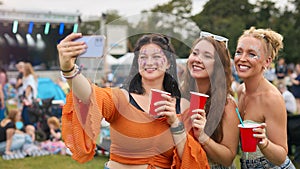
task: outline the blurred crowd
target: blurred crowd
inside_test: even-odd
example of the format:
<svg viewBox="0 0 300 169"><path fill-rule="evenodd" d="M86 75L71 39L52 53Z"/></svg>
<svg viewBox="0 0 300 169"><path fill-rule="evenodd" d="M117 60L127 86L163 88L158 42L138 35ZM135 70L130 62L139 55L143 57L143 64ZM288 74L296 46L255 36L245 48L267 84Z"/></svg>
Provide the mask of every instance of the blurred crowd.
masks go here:
<svg viewBox="0 0 300 169"><path fill-rule="evenodd" d="M53 98L49 99L42 99L38 98L38 78L31 64L21 61L15 65L18 71L17 78L9 80L5 69L0 69L0 99L1 103L0 110L0 153L5 160L20 158L23 158L27 156L37 156L55 154L66 154L66 148L61 138L61 133L60 129L61 123L61 115L54 115L51 111L52 102ZM57 84L66 95L69 91L69 89L65 79L58 79Z"/></svg>

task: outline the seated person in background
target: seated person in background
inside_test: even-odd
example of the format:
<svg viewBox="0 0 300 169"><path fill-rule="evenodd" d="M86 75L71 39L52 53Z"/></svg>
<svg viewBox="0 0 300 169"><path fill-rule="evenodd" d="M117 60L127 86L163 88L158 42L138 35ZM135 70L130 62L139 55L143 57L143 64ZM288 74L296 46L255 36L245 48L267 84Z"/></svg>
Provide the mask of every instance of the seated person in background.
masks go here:
<svg viewBox="0 0 300 169"><path fill-rule="evenodd" d="M58 154L56 153L60 152L60 154L65 154L65 151L66 147L64 143L61 139L62 135L61 134L60 126L60 122L58 118L54 116L53 116L49 118L48 117L47 123L49 127L50 131L50 139L46 141L41 143L41 147L46 150L47 150L53 154Z"/></svg>
<svg viewBox="0 0 300 169"><path fill-rule="evenodd" d="M21 149L22 147L25 143L25 139L26 135L24 134L19 133L15 132L17 131L15 123L21 120L21 113L20 111L16 109L11 109L13 110L10 110L6 118L1 121L0 126L0 153L10 154L12 154L12 151L15 150Z"/></svg>

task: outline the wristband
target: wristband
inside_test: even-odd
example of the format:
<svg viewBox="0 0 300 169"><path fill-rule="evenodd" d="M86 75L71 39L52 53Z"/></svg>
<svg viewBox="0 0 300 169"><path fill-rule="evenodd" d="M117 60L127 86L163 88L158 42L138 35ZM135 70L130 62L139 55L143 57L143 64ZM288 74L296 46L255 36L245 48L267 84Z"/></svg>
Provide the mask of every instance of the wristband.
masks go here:
<svg viewBox="0 0 300 169"><path fill-rule="evenodd" d="M81 67L78 67L75 63L75 71L72 75L68 75L68 76L63 74L62 70L61 72L60 72L62 77L64 77L66 79L72 79L77 76L77 75L81 73Z"/></svg>
<svg viewBox="0 0 300 169"><path fill-rule="evenodd" d="M182 122L179 122L177 127L170 127L171 133L176 134L180 134L184 132L185 130L184 126Z"/></svg>
<svg viewBox="0 0 300 169"><path fill-rule="evenodd" d="M74 63L74 66L69 70L65 70L61 69L61 72L66 73L68 73L74 70L75 68L76 63L75 65Z"/></svg>

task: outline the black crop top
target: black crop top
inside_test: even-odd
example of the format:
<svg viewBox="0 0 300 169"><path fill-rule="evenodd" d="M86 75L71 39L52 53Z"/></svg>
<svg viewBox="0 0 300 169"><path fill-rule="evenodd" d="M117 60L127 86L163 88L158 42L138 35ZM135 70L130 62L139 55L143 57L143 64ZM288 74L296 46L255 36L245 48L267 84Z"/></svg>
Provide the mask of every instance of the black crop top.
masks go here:
<svg viewBox="0 0 300 169"><path fill-rule="evenodd" d="M11 128L15 128L15 124L12 122L8 122L3 128L0 124L0 142L6 141L7 137L6 139L6 133L7 129Z"/></svg>
<svg viewBox="0 0 300 169"><path fill-rule="evenodd" d="M144 112L145 112L137 103L134 98L133 98L131 94L129 94L129 102L138 109ZM180 99L177 99L176 97L176 114L180 114L181 110L180 112Z"/></svg>

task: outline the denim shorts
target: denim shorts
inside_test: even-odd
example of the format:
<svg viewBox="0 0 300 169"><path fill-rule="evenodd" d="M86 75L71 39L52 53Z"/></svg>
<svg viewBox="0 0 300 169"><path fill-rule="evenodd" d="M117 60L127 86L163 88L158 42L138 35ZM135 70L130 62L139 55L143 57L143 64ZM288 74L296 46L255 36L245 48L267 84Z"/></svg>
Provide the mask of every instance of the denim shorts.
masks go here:
<svg viewBox="0 0 300 169"><path fill-rule="evenodd" d="M250 160L240 159L241 165L241 169L249 169L247 168L256 169L296 169L295 167L289 158L287 157L285 161L280 167L278 166L276 166L270 162L264 157L261 157L256 159Z"/></svg>
<svg viewBox="0 0 300 169"><path fill-rule="evenodd" d="M250 160L240 159L241 165L241 169L269 169L275 168L275 169L279 167L277 167L266 159L265 157L261 157L256 159Z"/></svg>

